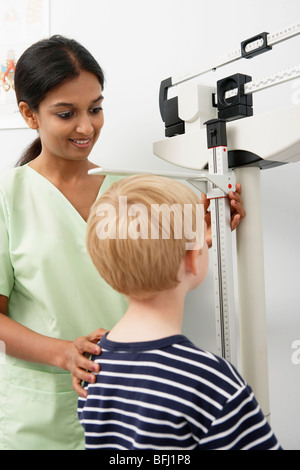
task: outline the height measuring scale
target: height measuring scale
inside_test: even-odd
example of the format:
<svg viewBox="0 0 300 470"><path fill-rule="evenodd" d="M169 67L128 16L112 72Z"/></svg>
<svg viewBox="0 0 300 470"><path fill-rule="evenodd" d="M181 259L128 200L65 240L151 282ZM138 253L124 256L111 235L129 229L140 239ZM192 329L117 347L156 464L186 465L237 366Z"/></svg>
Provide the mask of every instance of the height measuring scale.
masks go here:
<svg viewBox="0 0 300 470"><path fill-rule="evenodd" d="M299 134L300 107L268 116L252 116L252 93L256 92L300 76L300 65L255 81L245 76L233 76L225 79L217 89L192 83L190 88L178 89L178 97L168 99L168 89L242 58L248 58L267 51L274 45L300 34L300 22L275 33L263 33L242 43L240 49L232 52L217 64L184 76L170 78L161 82L159 99L161 115L166 127L166 139L153 144L153 153L166 161L184 168L178 172L148 172L176 179L184 179L205 194L210 201L212 236L212 255L213 259L217 348L220 355L236 364L237 360L233 283L233 264L228 193L235 190L235 180L239 181L243 188L243 199L247 216L237 231L239 295L240 307L239 317L241 337L242 373L252 387L265 415L269 416L268 381L264 295L264 278L261 227L260 223L259 166L255 167L259 159L259 164L269 163L270 155L275 155L274 161L298 161L300 153ZM271 147L273 142L267 138L268 132L272 137L277 124L290 120L288 128L279 136L285 147L280 155L280 149L266 149L265 142ZM136 169L132 170L102 168L89 171L90 173L127 175L147 172ZM246 164L229 165L230 156L235 148L245 150ZM255 246L257 259L246 251L252 242ZM263 139L252 139L262 127L264 131ZM256 233L251 232L252 227L257 227ZM217 120L216 111L217 106L219 112ZM255 291L256 296L249 297Z"/></svg>

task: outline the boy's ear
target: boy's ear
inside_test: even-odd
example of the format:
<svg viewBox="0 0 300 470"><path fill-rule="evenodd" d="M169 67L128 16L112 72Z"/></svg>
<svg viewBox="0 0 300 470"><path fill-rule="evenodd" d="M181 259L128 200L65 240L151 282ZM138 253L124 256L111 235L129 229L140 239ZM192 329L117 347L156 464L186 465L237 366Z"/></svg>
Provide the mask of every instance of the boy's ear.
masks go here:
<svg viewBox="0 0 300 470"><path fill-rule="evenodd" d="M31 109L27 103L23 101L22 100L19 104L19 108L22 115L28 126L32 129L38 129L37 114L31 110Z"/></svg>
<svg viewBox="0 0 300 470"><path fill-rule="evenodd" d="M200 250L199 248L194 248L196 249L188 250L186 251L185 258L184 257L185 263L185 269L195 275L198 275L198 258Z"/></svg>

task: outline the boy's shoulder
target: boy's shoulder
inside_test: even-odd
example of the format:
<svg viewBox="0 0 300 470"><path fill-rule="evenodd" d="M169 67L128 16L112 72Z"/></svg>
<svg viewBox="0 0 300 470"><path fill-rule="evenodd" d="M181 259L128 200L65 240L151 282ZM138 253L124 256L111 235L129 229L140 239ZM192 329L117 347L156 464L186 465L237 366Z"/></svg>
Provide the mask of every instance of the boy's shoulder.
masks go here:
<svg viewBox="0 0 300 470"><path fill-rule="evenodd" d="M197 367L203 371L215 376L217 380L225 380L230 383L234 383L239 387L244 387L246 384L244 380L240 375L235 366L223 358L209 351L202 349L194 344L194 343L184 336L183 335L181 340L173 345L174 351L177 350L189 368Z"/></svg>

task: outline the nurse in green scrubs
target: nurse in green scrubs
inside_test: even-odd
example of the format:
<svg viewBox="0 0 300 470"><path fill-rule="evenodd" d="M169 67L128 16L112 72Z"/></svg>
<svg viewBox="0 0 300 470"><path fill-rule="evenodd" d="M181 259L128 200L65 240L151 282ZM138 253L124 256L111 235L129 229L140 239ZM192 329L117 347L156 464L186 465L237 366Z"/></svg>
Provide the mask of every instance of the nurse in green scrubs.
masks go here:
<svg viewBox="0 0 300 470"><path fill-rule="evenodd" d="M126 301L100 278L86 251L85 242L86 221L93 202L113 182L114 178L88 175L88 170L96 166L87 159L100 134L103 123L103 73L97 62L86 49L73 40L55 36L39 42L27 49L18 61L15 74L15 89L20 111L29 127L38 131L39 137L27 150L17 167L0 176L0 338L6 349L5 358L0 360L0 449L84 449L83 429L77 418L77 393L82 394L81 380L93 381L98 367L88 359L88 354L99 353L97 342L103 333L118 321L126 309ZM231 195L233 211L232 228L245 216L238 185L236 193Z"/></svg>
<svg viewBox="0 0 300 470"><path fill-rule="evenodd" d="M112 183L112 177L88 176L88 170L96 166L87 159L99 136L103 123L103 77L102 70L89 52L74 41L55 37L30 47L18 61L15 77L15 88L20 110L29 127L38 131L39 137L27 151L20 166L0 176L0 337L6 348L6 358L0 365L0 449L84 449L83 431L77 416L77 393L73 390L70 370L78 379L74 386L80 394L80 379L93 380L94 366L83 353L92 353L99 347L95 344L103 332L97 328L109 329L118 321L125 309L125 299L110 288L99 276L87 254L85 244L86 221L93 201Z"/></svg>

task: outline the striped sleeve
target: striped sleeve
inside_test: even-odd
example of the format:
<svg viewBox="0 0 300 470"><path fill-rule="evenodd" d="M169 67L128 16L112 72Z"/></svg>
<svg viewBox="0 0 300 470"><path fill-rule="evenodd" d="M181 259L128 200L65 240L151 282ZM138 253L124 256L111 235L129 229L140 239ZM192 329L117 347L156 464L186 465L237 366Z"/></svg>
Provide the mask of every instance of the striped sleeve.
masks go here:
<svg viewBox="0 0 300 470"><path fill-rule="evenodd" d="M200 448L204 450L278 450L280 447L271 429L258 404L250 387L246 385L227 401L220 414L213 422L208 433L201 441Z"/></svg>

